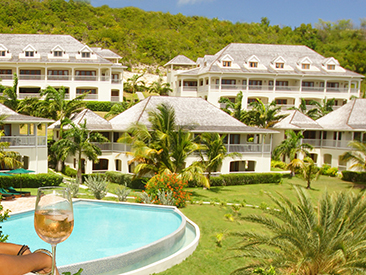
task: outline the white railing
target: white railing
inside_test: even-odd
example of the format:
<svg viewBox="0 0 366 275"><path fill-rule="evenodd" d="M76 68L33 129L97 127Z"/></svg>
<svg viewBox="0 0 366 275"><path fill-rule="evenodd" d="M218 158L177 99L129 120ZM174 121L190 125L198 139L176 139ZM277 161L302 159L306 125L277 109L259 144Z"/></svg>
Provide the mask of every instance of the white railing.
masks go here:
<svg viewBox="0 0 366 275"><path fill-rule="evenodd" d="M121 84L122 82L122 80L120 79L112 79L112 84Z"/></svg>
<svg viewBox="0 0 366 275"><path fill-rule="evenodd" d="M326 92L337 93L346 93L348 92L348 88L337 88L327 87L326 90Z"/></svg>
<svg viewBox="0 0 366 275"><path fill-rule="evenodd" d="M110 76L101 76L100 81L109 81L110 80Z"/></svg>
<svg viewBox="0 0 366 275"><path fill-rule="evenodd" d="M12 80L13 79L13 75L9 74L0 74L0 79L3 80Z"/></svg>
<svg viewBox="0 0 366 275"><path fill-rule="evenodd" d="M75 81L97 81L97 76L91 76L79 75L75 75L74 78Z"/></svg>
<svg viewBox="0 0 366 275"><path fill-rule="evenodd" d="M119 96L111 96L111 101L114 102L119 102Z"/></svg>
<svg viewBox="0 0 366 275"><path fill-rule="evenodd" d="M290 108L295 107L293 104L276 104L276 106L281 107L281 110L286 110Z"/></svg>
<svg viewBox="0 0 366 275"><path fill-rule="evenodd" d="M29 98L39 98L41 97L39 93L19 93L19 99L23 99L28 97Z"/></svg>
<svg viewBox="0 0 366 275"><path fill-rule="evenodd" d="M71 81L72 79L73 78L69 75L48 75L47 78L47 80L52 81Z"/></svg>
<svg viewBox="0 0 366 275"><path fill-rule="evenodd" d="M228 84L222 84L221 87L222 90L246 90L246 85L242 85Z"/></svg>
<svg viewBox="0 0 366 275"><path fill-rule="evenodd" d="M30 146L34 147L36 144L36 137L37 139L37 146L47 146L47 140L45 136L38 136L40 137L32 136L3 136L0 141L3 142L8 142L10 147L17 146Z"/></svg>
<svg viewBox="0 0 366 275"><path fill-rule="evenodd" d="M324 92L324 87L304 87L304 86L301 88L303 92Z"/></svg>
<svg viewBox="0 0 366 275"><path fill-rule="evenodd" d="M278 91L299 91L300 87L298 86L275 86L275 90Z"/></svg>
<svg viewBox="0 0 366 275"><path fill-rule="evenodd" d="M131 145L127 144L120 143L114 142L111 142L107 143L92 143L98 146L102 151L106 151L123 152L130 152L131 150Z"/></svg>
<svg viewBox="0 0 366 275"><path fill-rule="evenodd" d="M18 78L20 79L18 80L45 80L45 75L32 75L24 74L20 74Z"/></svg>
<svg viewBox="0 0 366 275"><path fill-rule="evenodd" d="M351 88L351 91L349 92L354 93L358 93L358 88Z"/></svg>
<svg viewBox="0 0 366 275"><path fill-rule="evenodd" d="M250 85L248 86L249 90L262 90L264 87L261 86L263 85ZM268 89L268 90L272 90L271 87L273 86L269 86Z"/></svg>
<svg viewBox="0 0 366 275"><path fill-rule="evenodd" d="M259 153L263 152L268 153L270 152L270 144L264 144L262 147L262 144L237 144L233 145L225 145L225 148L226 146L228 152L233 153L231 152L246 153L250 152L255 153Z"/></svg>
<svg viewBox="0 0 366 275"><path fill-rule="evenodd" d="M183 86L183 91L197 91L197 86Z"/></svg>
<svg viewBox="0 0 366 275"><path fill-rule="evenodd" d="M85 98L87 100L91 100L98 99L98 94L87 94ZM77 93L77 96L81 94Z"/></svg>
<svg viewBox="0 0 366 275"><path fill-rule="evenodd" d="M349 140L340 140L322 139L302 139L302 143L306 143L311 145L315 147L322 147L337 148L341 148L345 149L349 148L347 144L351 141Z"/></svg>

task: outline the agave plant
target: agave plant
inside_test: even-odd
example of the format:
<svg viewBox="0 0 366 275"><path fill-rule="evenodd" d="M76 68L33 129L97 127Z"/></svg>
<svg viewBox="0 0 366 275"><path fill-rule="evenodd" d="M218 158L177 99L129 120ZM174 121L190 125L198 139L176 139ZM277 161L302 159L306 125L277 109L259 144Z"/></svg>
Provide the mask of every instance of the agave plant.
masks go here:
<svg viewBox="0 0 366 275"><path fill-rule="evenodd" d="M99 200L105 197L107 193L107 181L105 176L100 174L96 174L98 175L90 176L86 177L85 179L85 183L87 186L91 191L94 194L95 198Z"/></svg>
<svg viewBox="0 0 366 275"><path fill-rule="evenodd" d="M243 218L244 220L263 225L266 229L265 233L255 232L235 232L230 235L241 237L241 241L234 249L240 253L237 257L245 257L260 260L240 268L232 273L237 274L250 274L257 268L271 265L285 274L300 274L304 275L327 274L366 274L366 237L365 233L366 225L366 201L363 197L364 191L357 194L351 192L330 194L326 192L315 206L304 190L299 187L295 187L297 195L297 204L278 194L279 198L269 195L270 199L276 205L276 209L262 209L268 215L250 215Z"/></svg>
<svg viewBox="0 0 366 275"><path fill-rule="evenodd" d="M119 201L126 201L129 194L130 194L131 190L126 188L127 187L121 186L120 187L115 190L117 191L115 191Z"/></svg>

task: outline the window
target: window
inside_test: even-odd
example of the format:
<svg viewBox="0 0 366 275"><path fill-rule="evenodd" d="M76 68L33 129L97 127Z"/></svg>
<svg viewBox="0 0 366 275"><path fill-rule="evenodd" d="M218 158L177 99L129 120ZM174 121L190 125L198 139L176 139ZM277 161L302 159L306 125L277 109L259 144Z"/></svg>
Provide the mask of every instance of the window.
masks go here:
<svg viewBox="0 0 366 275"><path fill-rule="evenodd" d="M275 103L276 101L276 104L281 105L287 105L287 99L276 99Z"/></svg>
<svg viewBox="0 0 366 275"><path fill-rule="evenodd" d="M197 86L197 81L183 81L183 86Z"/></svg>
<svg viewBox="0 0 366 275"><path fill-rule="evenodd" d="M221 84L226 85L235 85L236 84L236 80L230 79L222 79L221 82Z"/></svg>
<svg viewBox="0 0 366 275"><path fill-rule="evenodd" d="M258 66L258 62L249 62L249 66L252 68L257 68Z"/></svg>
<svg viewBox="0 0 366 275"><path fill-rule="evenodd" d="M314 87L314 82L302 82L302 87Z"/></svg>
<svg viewBox="0 0 366 275"><path fill-rule="evenodd" d="M48 70L48 79L51 80L68 80L69 71L67 70Z"/></svg>
<svg viewBox="0 0 366 275"><path fill-rule="evenodd" d="M261 86L262 85L262 81L260 80L249 80L249 85L257 86Z"/></svg>
<svg viewBox="0 0 366 275"><path fill-rule="evenodd" d="M26 57L34 57L34 51L26 51L25 54Z"/></svg>
<svg viewBox="0 0 366 275"><path fill-rule="evenodd" d="M306 69L304 70L310 69L310 64L302 64L302 69Z"/></svg>
<svg viewBox="0 0 366 275"><path fill-rule="evenodd" d="M230 172L238 172L239 170L239 161L232 161L234 162L230 162Z"/></svg>
<svg viewBox="0 0 366 275"><path fill-rule="evenodd" d="M206 85L210 84L209 83L209 80L207 78L206 80Z"/></svg>
<svg viewBox="0 0 366 275"><path fill-rule="evenodd" d="M39 70L20 70L20 74L23 75L40 75L41 73L41 71Z"/></svg>
<svg viewBox="0 0 366 275"><path fill-rule="evenodd" d="M288 81L276 81L276 86L288 86Z"/></svg>
<svg viewBox="0 0 366 275"><path fill-rule="evenodd" d="M90 52L82 52L81 55L82 58L90 58Z"/></svg>
<svg viewBox="0 0 366 275"><path fill-rule="evenodd" d="M253 102L257 102L258 101L254 98L248 98L247 103L249 104Z"/></svg>
<svg viewBox="0 0 366 275"><path fill-rule="evenodd" d="M327 70L335 70L335 65L327 65Z"/></svg>
<svg viewBox="0 0 366 275"><path fill-rule="evenodd" d="M200 80L200 86L203 86L203 80Z"/></svg>
<svg viewBox="0 0 366 275"><path fill-rule="evenodd" d="M93 163L93 170L108 170L108 159L99 159L99 162L97 163Z"/></svg>
<svg viewBox="0 0 366 275"><path fill-rule="evenodd" d="M223 61L223 67L231 67L231 61Z"/></svg>
<svg viewBox="0 0 366 275"><path fill-rule="evenodd" d="M63 55L62 51L54 51L53 53L54 57L62 57Z"/></svg>
<svg viewBox="0 0 366 275"><path fill-rule="evenodd" d="M230 144L240 144L240 135L238 134L231 134L230 137Z"/></svg>
<svg viewBox="0 0 366 275"><path fill-rule="evenodd" d="M10 74L11 75L12 74L12 70L0 70L0 74L2 75L3 74Z"/></svg>
<svg viewBox="0 0 366 275"><path fill-rule="evenodd" d="M304 138L307 139L316 139L316 132L314 131L304 131L303 134Z"/></svg>
<svg viewBox="0 0 366 275"><path fill-rule="evenodd" d="M111 92L111 96L117 96L115 97L119 96L119 90L112 90Z"/></svg>
<svg viewBox="0 0 366 275"><path fill-rule="evenodd" d="M6 52L4 51L0 51L0 56L6 56Z"/></svg>
<svg viewBox="0 0 366 275"><path fill-rule="evenodd" d="M283 69L284 67L284 63L276 63L275 66L276 68Z"/></svg>
<svg viewBox="0 0 366 275"><path fill-rule="evenodd" d="M327 88L339 88L339 83L337 82L327 82Z"/></svg>

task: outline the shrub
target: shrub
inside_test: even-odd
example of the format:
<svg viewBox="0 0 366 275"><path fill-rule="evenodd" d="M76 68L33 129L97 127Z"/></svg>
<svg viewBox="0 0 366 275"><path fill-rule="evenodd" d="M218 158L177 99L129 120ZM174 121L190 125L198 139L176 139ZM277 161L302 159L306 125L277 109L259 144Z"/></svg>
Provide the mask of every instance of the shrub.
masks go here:
<svg viewBox="0 0 366 275"><path fill-rule="evenodd" d="M362 183L366 183L366 172L347 171L346 171L342 171L342 178L343 180L357 183L357 182Z"/></svg>
<svg viewBox="0 0 366 275"><path fill-rule="evenodd" d="M271 167L275 168L279 168L283 170L287 170L287 164L285 162L272 160L271 163Z"/></svg>
<svg viewBox="0 0 366 275"><path fill-rule="evenodd" d="M0 198L0 222L2 222L6 220L9 216L9 210L4 210L3 212L3 206L1 204L1 195ZM1 230L1 225L0 227L0 242L4 242L8 239L8 235L4 235Z"/></svg>
<svg viewBox="0 0 366 275"><path fill-rule="evenodd" d="M92 111L109 112L113 104L114 103L112 103L108 101L87 101L86 104L86 108L90 109Z"/></svg>
<svg viewBox="0 0 366 275"><path fill-rule="evenodd" d="M328 164L323 164L323 166L321 168L321 175L325 175L333 177L336 177L338 173L338 168L336 167L332 167Z"/></svg>
<svg viewBox="0 0 366 275"><path fill-rule="evenodd" d="M131 182L131 186L127 186L130 188L135 189L140 189L144 190L148 181L149 181L149 178L143 177L145 178L137 178L132 180Z"/></svg>
<svg viewBox="0 0 366 275"><path fill-rule="evenodd" d="M77 174L77 170L76 170L72 168L67 165L63 167L62 173L67 176L70 177L76 177Z"/></svg>
<svg viewBox="0 0 366 275"><path fill-rule="evenodd" d="M168 205L173 206L175 203L175 199L173 197L173 192L172 190L168 190L165 195L165 191L161 190L158 190L158 198L160 202L164 205Z"/></svg>
<svg viewBox="0 0 366 275"><path fill-rule="evenodd" d="M127 187L124 187L120 186L120 187L116 189L116 194L118 198L119 201L126 201L129 194L130 194L131 190L126 188Z"/></svg>
<svg viewBox="0 0 366 275"><path fill-rule="evenodd" d="M212 177L210 181L210 185L213 186L221 186L244 185L248 184L271 183L281 183L281 182L283 175L279 173L245 173L241 174L227 174L221 175L218 177Z"/></svg>
<svg viewBox="0 0 366 275"><path fill-rule="evenodd" d="M175 200L174 205L178 207L185 207L187 202L190 198L190 194L184 190L184 186L185 188L188 184L188 183L179 178L177 174L171 174L163 173L156 176L150 179L146 185L146 193L151 196L151 200L156 204L162 204L162 201L159 199L158 192L166 192L171 191L173 199Z"/></svg>
<svg viewBox="0 0 366 275"><path fill-rule="evenodd" d="M105 174L107 178L108 181L119 184L125 186L131 187L132 180L132 176L128 174L124 174L119 172L111 171L107 171Z"/></svg>
<svg viewBox="0 0 366 275"><path fill-rule="evenodd" d="M107 193L107 181L105 176L101 174L97 174L95 175L91 175L85 178L85 183L90 190L91 190L95 197L95 198L99 200L105 197Z"/></svg>
<svg viewBox="0 0 366 275"><path fill-rule="evenodd" d="M9 177L0 177L0 186L4 187L25 188L35 188L47 186L58 186L62 183L63 179L63 177L59 175L55 174L49 174L45 173L43 174L24 174L16 175Z"/></svg>
<svg viewBox="0 0 366 275"><path fill-rule="evenodd" d="M71 182L66 182L66 187L70 189L70 192L73 198L77 198L77 197L79 190L79 184L78 179L73 179L71 180L69 181Z"/></svg>

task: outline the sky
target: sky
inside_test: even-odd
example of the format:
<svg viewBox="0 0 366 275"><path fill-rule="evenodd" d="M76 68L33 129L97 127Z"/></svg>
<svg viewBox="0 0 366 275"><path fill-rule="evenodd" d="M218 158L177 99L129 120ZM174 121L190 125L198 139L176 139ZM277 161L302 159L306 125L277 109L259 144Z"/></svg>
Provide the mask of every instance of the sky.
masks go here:
<svg viewBox="0 0 366 275"><path fill-rule="evenodd" d="M217 18L220 20L228 20L234 23L239 22L243 23L260 22L262 17L267 17L270 21L270 25L297 27L303 23L307 24L310 23L314 26L320 20L333 22L344 19L351 19L355 26L359 26L361 18L366 18L366 0L268 0L90 0L93 6L98 6L107 5L114 8L120 8L130 6L134 6L146 11L155 11L168 12L172 14L182 13L183 15L190 16L196 15L211 18Z"/></svg>

